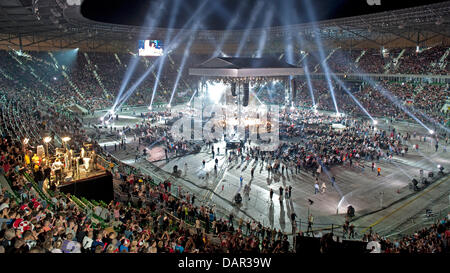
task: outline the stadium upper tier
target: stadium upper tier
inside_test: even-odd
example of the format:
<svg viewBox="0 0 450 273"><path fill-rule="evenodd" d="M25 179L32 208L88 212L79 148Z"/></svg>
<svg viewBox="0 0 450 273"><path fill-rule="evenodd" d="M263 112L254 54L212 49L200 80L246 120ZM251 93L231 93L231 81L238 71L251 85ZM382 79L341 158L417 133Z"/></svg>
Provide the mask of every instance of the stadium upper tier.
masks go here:
<svg viewBox="0 0 450 273"><path fill-rule="evenodd" d="M14 93L19 89L25 94L41 94L52 99L54 103L66 106L76 104L90 110L110 108L115 101L131 58L139 58L135 72L124 90L124 94L128 93L129 88L141 78L157 59L136 57L130 54L95 53L72 50L54 52L28 52L21 55L14 51L0 51L0 72L2 93ZM379 52L368 50L355 51L337 50L329 50L330 54L327 62L333 73L378 73L383 76L392 73L413 73L443 75L448 75L448 54L450 49L446 47L434 47L417 53L411 49L405 49L403 54L394 65L393 61L402 49L392 49L389 57L383 58ZM149 73L125 101L125 105L150 105L153 92L155 90L154 104L167 104L173 95L172 105L188 102L198 87L200 78L188 75L187 69L183 69L177 87L175 84L183 56L169 55L167 64L163 68L160 79L155 87L156 69ZM446 123L448 115L442 111L448 97L448 88L446 83L437 84L403 78L400 82L381 78L382 85L403 103L421 110L441 123ZM353 93L369 112L372 116L386 115L408 120L408 115L369 84L359 81L352 88ZM314 52L296 56L299 63L307 64L312 78L311 83L318 109L333 110L334 106L325 80L321 72L321 66ZM339 86L336 82L332 81L336 94L340 109L346 113L362 114L354 102ZM261 88L254 92L262 102L284 104L285 100L284 90ZM313 106L308 83L305 77L297 77L297 96L294 102L306 106ZM210 56L191 55L187 61L186 68L206 60ZM374 105L373 101L382 102Z"/></svg>
<svg viewBox="0 0 450 273"><path fill-rule="evenodd" d="M266 47L266 51L270 53L284 51L284 46L282 41L293 38L295 48L315 48L314 41L315 37L320 37L329 47L336 46L347 48L382 47L397 47L421 45L434 45L438 43L449 44L450 29L448 25L450 10L450 1L423 6L350 17L328 20L317 22L317 28L310 23L305 23L263 28L253 28L249 33L244 29L238 29L227 31L202 29L195 33L195 41L193 47L193 52L202 53L213 51L217 45L223 40L223 52L229 53L236 50L243 41L243 54L254 53L262 34L270 41ZM75 3L82 1L44 0L37 1L27 0L0 0L0 45L4 48L11 47L15 48L47 50L58 48L70 48L79 47L84 50L95 51L123 52L136 48L136 41L143 35L151 33L150 38L164 40L169 29L163 28L151 28L107 23L91 20L82 15L80 5ZM176 33L185 32L185 29L173 29ZM301 45L299 39L304 41Z"/></svg>

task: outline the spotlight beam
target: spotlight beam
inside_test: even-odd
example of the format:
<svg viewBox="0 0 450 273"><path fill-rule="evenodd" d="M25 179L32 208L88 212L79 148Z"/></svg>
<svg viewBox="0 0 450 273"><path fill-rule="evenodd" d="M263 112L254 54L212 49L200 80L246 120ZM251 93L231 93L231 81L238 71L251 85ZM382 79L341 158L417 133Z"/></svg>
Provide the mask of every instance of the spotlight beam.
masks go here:
<svg viewBox="0 0 450 273"><path fill-rule="evenodd" d="M158 58L146 71L133 85L125 94L122 98L122 101L118 107L115 108L120 108L124 103L132 94L135 90L144 80L154 69L156 65L160 65L159 64L162 60L162 58ZM184 31L176 35L174 39L173 38L173 43L169 44L167 48L167 51L171 52L170 51L175 49L179 46L182 41L190 36L192 32L188 32ZM184 35L179 35L182 34Z"/></svg>
<svg viewBox="0 0 450 273"><path fill-rule="evenodd" d="M203 10L206 5L210 0L205 0L197 9L177 34L172 41L175 41L170 47L167 51L169 53L173 50L177 48L179 43L185 39L186 33L188 37L189 36L191 32L186 32L185 29L192 24L198 23L207 16L208 16L211 11L209 10L206 12L200 15L199 13ZM194 18L197 21L193 22Z"/></svg>
<svg viewBox="0 0 450 273"><path fill-rule="evenodd" d="M264 6L264 2L263 1L259 1L257 4L257 5L253 10L249 21L246 26L243 36L240 42L237 50L235 54L235 57L239 57L242 50L250 33L251 29L252 29L257 17L257 16L261 10Z"/></svg>
<svg viewBox="0 0 450 273"><path fill-rule="evenodd" d="M367 73L360 68L355 68L355 73L360 74L364 80L364 81L369 83L372 87L381 93L382 95L388 99L395 105L402 110L419 124L430 132L432 130L429 128L413 114L392 94L389 91L382 87L380 88L378 84L369 76L366 76ZM411 110L416 113L418 113L425 117L425 114L411 106ZM348 59L344 57L347 63L351 63ZM447 127L442 127L447 131L449 131Z"/></svg>
<svg viewBox="0 0 450 273"><path fill-rule="evenodd" d="M415 113L417 113L426 119L431 123L433 123L436 127L436 125L447 132L450 132L450 129L444 126L431 117L419 110L412 107L411 110Z"/></svg>
<svg viewBox="0 0 450 273"><path fill-rule="evenodd" d="M264 103L262 102L254 91L255 90L250 90L250 91L258 101L260 104L264 105Z"/></svg>
<svg viewBox="0 0 450 273"><path fill-rule="evenodd" d="M307 81L307 85L312 99L313 107L317 106L316 105L314 94L313 87L312 89L312 84L310 76L310 74L308 66L308 62L305 57L305 59L303 61L304 65L305 73Z"/></svg>
<svg viewBox="0 0 450 273"><path fill-rule="evenodd" d="M126 92L122 97L121 100L116 108L117 109L119 109L128 99L134 92L137 88L145 79L155 68L156 65L159 64L159 63L161 59L159 59L153 63L146 71Z"/></svg>
<svg viewBox="0 0 450 273"><path fill-rule="evenodd" d="M303 66L304 66L305 74L307 82L307 86L312 100L313 108L317 107L316 106L316 105L313 88L312 89L312 84L309 70L308 66L308 62L307 58L302 58ZM300 46L302 47L304 46L304 42L303 39L299 33L298 35L296 35L297 40ZM293 10L293 15L296 19L298 16L298 14L294 8Z"/></svg>
<svg viewBox="0 0 450 273"><path fill-rule="evenodd" d="M195 90L188 103L188 105L190 105L192 101L198 90L199 89L195 89Z"/></svg>
<svg viewBox="0 0 450 273"><path fill-rule="evenodd" d="M357 99L348 89L340 79L333 73L331 75L333 78L343 89L354 101L363 111L373 122L375 121L374 119L363 106Z"/></svg>
<svg viewBox="0 0 450 273"><path fill-rule="evenodd" d="M284 35L285 48L285 52L286 58L288 63L293 64L294 62L294 56L293 51L294 51L292 38L292 34L293 33L289 32L289 35ZM282 17L282 21L283 21L285 25L292 25L290 21L289 23L289 18L294 18L293 14L294 8L290 5L288 4L292 4L292 2L282 1L281 6L281 7L283 11L286 15Z"/></svg>
<svg viewBox="0 0 450 273"><path fill-rule="evenodd" d="M179 42L175 42L175 44L171 46L174 47L173 49L168 50L168 52L162 56L162 60L159 64L158 70L153 89L150 105L150 108L153 104L154 98L156 93L157 85L158 85L162 70L164 66L167 55L170 54L171 50L175 49L177 47L178 47ZM185 25L189 25L193 19L198 19L198 21L202 20L197 18L198 13L203 10L206 4L209 0L205 0L202 4L191 17ZM166 36L166 40L168 43L172 41L170 41L172 32L170 31L169 30ZM180 34L185 33L182 28L179 32L175 37L174 42ZM204 17L207 14L203 14ZM171 22L172 20L174 18L171 18Z"/></svg>
<svg viewBox="0 0 450 273"><path fill-rule="evenodd" d="M242 10L247 6L248 2L249 1L241 1L239 5L238 10L235 14L234 16L228 24L224 34L222 37L218 46L213 54L213 57L217 56L221 53L226 40L227 40L230 34L230 30L237 24L239 18L240 18Z"/></svg>
<svg viewBox="0 0 450 273"><path fill-rule="evenodd" d="M426 129L429 131L432 130L429 128L413 114L400 102L399 101L396 97L383 87L373 81L372 79L367 77L363 75L363 78L385 97L389 99L392 103L401 109L412 118L415 120Z"/></svg>
<svg viewBox="0 0 450 273"><path fill-rule="evenodd" d="M265 19L263 25L262 34L261 36L258 44L258 48L256 53L256 57L259 58L261 57L264 51L267 40L267 29L270 24L271 24L273 18L274 12L274 8L272 4L266 11L265 15Z"/></svg>
<svg viewBox="0 0 450 273"><path fill-rule="evenodd" d="M171 97L169 101L169 105L171 105L174 95L178 86L179 81L182 75L187 58L189 55L191 47L195 37L195 34L191 35L191 36L187 45L185 48L182 60L181 65L176 78L174 86L172 92ZM198 24L193 28L195 29L194 32L196 32L198 28Z"/></svg>
<svg viewBox="0 0 450 273"><path fill-rule="evenodd" d="M129 82L129 81L135 70L139 61L139 57L137 55L136 57L132 57L130 61L126 72L123 79L117 96L112 108L114 111L121 98L122 94ZM140 37L145 38L151 35L154 31L154 27L157 22L159 22L162 12L165 7L166 1L163 1L154 11L151 15L147 16L145 25L149 25L150 29L145 29L141 32Z"/></svg>
<svg viewBox="0 0 450 273"><path fill-rule="evenodd" d="M119 106L116 106L117 109L121 107L128 99L136 89L152 71L153 71L156 64L159 64L162 58L158 58L158 60L153 63L144 73L133 85L130 89L128 89L124 96L118 101L120 102ZM191 32L181 31L178 32L178 33L172 41L174 42L170 44L166 47L167 54L178 47L179 43L185 39L189 36ZM192 21L194 19L196 19L198 14L209 1L210 0L205 0L202 4L191 17L187 22L185 26L185 27L189 25ZM121 100L122 102L119 101Z"/></svg>
<svg viewBox="0 0 450 273"><path fill-rule="evenodd" d="M323 50L323 46L319 36L315 34L314 38L319 52L320 60L319 60L321 65L324 70L326 79L327 80L327 84L331 94L332 98L336 111L337 115L339 112L335 96L334 89L331 82L330 76L330 72L327 64L326 63L326 58ZM310 2L311 1L307 0L303 3L305 3L308 16L311 20L312 26L314 30L315 30L319 29L317 27L315 15Z"/></svg>

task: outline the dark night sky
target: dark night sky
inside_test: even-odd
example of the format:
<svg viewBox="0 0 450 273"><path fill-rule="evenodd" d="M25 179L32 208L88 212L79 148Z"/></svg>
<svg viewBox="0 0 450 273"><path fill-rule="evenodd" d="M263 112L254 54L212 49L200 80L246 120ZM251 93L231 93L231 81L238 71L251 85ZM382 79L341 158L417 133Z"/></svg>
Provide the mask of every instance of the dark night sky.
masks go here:
<svg viewBox="0 0 450 273"><path fill-rule="evenodd" d="M202 21L201 29L225 30L243 2L245 5L233 29L245 29L253 9L259 1L264 3L263 9L257 16L253 28L262 27L267 9L272 8L275 12L270 26L279 26L309 22L304 0L210 0L205 9L209 13ZM140 26L144 24L147 14L156 11L155 6L161 1L165 2L167 6L157 26L162 27L168 27L171 11L178 0L85 0L81 8L82 14L89 19L109 23ZM313 5L317 20L322 20L353 16L417 6L445 1L442 0L381 0L381 6L371 6L367 4L367 0L309 0ZM204 0L180 0L180 8L176 17L174 28L182 28ZM293 11L300 16L286 16L286 11Z"/></svg>

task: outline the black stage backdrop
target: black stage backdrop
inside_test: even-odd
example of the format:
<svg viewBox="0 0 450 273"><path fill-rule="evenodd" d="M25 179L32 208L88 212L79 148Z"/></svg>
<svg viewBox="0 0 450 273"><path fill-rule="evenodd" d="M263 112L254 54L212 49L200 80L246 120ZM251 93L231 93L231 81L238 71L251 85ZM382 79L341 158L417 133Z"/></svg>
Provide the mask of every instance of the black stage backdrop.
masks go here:
<svg viewBox="0 0 450 273"><path fill-rule="evenodd" d="M107 203L114 199L113 184L113 178L111 173L107 170L106 174L101 175L92 177L87 179L79 180L59 187L59 190L64 193L74 195L79 198L84 197L89 200L101 200Z"/></svg>

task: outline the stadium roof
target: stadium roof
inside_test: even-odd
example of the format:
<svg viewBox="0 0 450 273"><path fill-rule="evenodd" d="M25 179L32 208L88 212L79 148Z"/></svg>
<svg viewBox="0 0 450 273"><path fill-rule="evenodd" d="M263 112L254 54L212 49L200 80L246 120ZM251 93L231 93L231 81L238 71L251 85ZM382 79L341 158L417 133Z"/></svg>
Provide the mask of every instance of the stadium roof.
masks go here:
<svg viewBox="0 0 450 273"><path fill-rule="evenodd" d="M303 69L292 65L274 58L240 58L216 57L205 62L196 67L189 69L189 74L197 76L220 77L268 77L287 76L303 74Z"/></svg>
<svg viewBox="0 0 450 273"><path fill-rule="evenodd" d="M4 48L8 46L15 48L21 47L25 50L55 48L67 48L82 47L86 49L108 48L115 51L128 50L135 47L136 41L145 28L141 27L103 23L90 20L82 15L80 9L81 0L0 0L0 47ZM355 46L359 43L368 42L376 46L386 45L393 41L402 40L412 45L421 44L436 38L448 42L450 37L450 1L442 3L358 16L322 21L317 23L318 30L314 30L310 23L286 26L253 29L247 39L247 45L256 44L263 32L267 32L268 41L281 41L282 37L289 36L295 37L300 36L307 42L312 41L315 36L320 36L324 42L331 41ZM213 30L201 30L196 35L195 44L205 44L220 41L225 35L225 31ZM232 30L226 36L226 45L239 43L244 34L244 30ZM167 29L161 28L154 28L152 38L164 40ZM178 28L174 31L183 31Z"/></svg>

